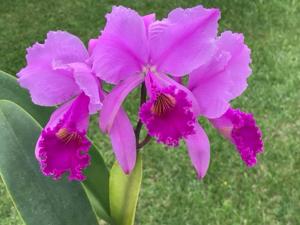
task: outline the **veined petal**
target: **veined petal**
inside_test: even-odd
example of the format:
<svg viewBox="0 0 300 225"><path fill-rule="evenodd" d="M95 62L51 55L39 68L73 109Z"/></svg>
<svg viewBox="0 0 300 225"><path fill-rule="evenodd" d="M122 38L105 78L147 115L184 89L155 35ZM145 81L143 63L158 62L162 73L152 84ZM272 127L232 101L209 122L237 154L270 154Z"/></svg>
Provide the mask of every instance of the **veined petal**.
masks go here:
<svg viewBox="0 0 300 225"><path fill-rule="evenodd" d="M182 76L188 74L201 65L208 61L213 54L214 50L213 40L216 36L218 23L217 22L220 17L220 13L218 9L206 9L201 6L187 9L178 8L169 13L168 18L161 21L157 21L151 24L149 30L149 38L152 64L157 66L158 71L173 75L174 76Z"/></svg>
<svg viewBox="0 0 300 225"><path fill-rule="evenodd" d="M77 84L80 88L90 99L89 110L90 114L96 113L96 112L100 110L102 106L102 101L101 103L99 92L100 86L98 78L91 72L91 68L84 63L71 63L73 64L68 64L72 67L74 75L75 80Z"/></svg>
<svg viewBox="0 0 300 225"><path fill-rule="evenodd" d="M131 172L135 165L136 159L136 142L134 130L128 117L122 108L120 108L120 109L116 116L113 124L109 133L109 134L111 141L113 150L115 154L117 160L123 170L125 174L129 174Z"/></svg>
<svg viewBox="0 0 300 225"><path fill-rule="evenodd" d="M104 100L102 109L100 113L100 127L103 132L109 132L114 122L116 116L123 102L128 94L136 87L143 82L144 78L142 75L137 74L129 77L118 85L106 96Z"/></svg>
<svg viewBox="0 0 300 225"><path fill-rule="evenodd" d="M192 135L189 136L185 139L188 150L189 155L193 165L197 173L199 179L205 178L204 177L208 169L210 160L210 147L209 140L205 132L202 127L198 124L196 124L195 129L196 133Z"/></svg>
<svg viewBox="0 0 300 225"><path fill-rule="evenodd" d="M107 23L92 54L93 64L93 72L103 80L109 83L116 84L131 75L142 71L142 66L145 64L148 57L148 48L146 31L143 17L133 10L120 6L118 7L113 7L112 12L106 15Z"/></svg>
<svg viewBox="0 0 300 225"><path fill-rule="evenodd" d="M201 114L209 118L217 118L224 114L229 107L229 101L240 95L247 87L247 79L251 72L249 65L251 61L249 48L244 43L244 39L242 34L234 34L230 32L224 32L218 40L217 45L218 49L215 55L209 63L200 67L191 73L188 85L189 89L193 92L197 99L200 107Z"/></svg>
<svg viewBox="0 0 300 225"><path fill-rule="evenodd" d="M52 31L47 34L47 38L44 44L35 43L32 47L27 49L27 53L26 57L27 61L27 66L24 68L17 74L19 78L19 82L21 86L29 90L32 98L33 102L40 105L49 106L60 104L68 100L79 93L79 89L75 82L71 72L68 67L67 64L75 62L82 62L88 58L88 53L80 39L73 35L66 32L60 31L54 32Z"/></svg>
<svg viewBox="0 0 300 225"><path fill-rule="evenodd" d="M55 111L47 125L42 131L37 143L35 153L40 165L42 171L44 175L53 177L53 179L59 179L65 173L69 173L69 180L76 180L81 181L85 179L82 171L90 164L90 157L88 154L90 143L86 137L86 133L88 125L89 116L88 111L89 99L86 95L82 94L71 103L65 105Z"/></svg>

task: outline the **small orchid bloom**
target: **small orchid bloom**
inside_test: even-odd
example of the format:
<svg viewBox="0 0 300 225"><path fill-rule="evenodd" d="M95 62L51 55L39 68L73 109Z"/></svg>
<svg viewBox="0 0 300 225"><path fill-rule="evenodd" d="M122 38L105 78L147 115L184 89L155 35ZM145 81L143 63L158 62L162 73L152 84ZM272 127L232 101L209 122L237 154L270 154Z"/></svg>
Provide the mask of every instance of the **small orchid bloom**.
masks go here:
<svg viewBox="0 0 300 225"><path fill-rule="evenodd" d="M79 147L73 143L78 143L78 139L85 143L81 150L87 154L87 140L85 136L88 126L85 126L80 129L76 129L77 125L76 119L81 117L72 116L72 130L68 123L62 122L67 118L69 114L76 114L79 108L73 107L68 101L75 99L72 103L77 105L77 101L82 102L82 107L85 107L84 103L88 102L88 113L92 114L98 111L102 108L102 102L106 95L102 89L98 79L91 70L91 65L90 56L93 52L95 47L96 42L95 38L90 40L88 50L78 38L66 32L59 31L57 32L49 32L44 44L36 44L27 50L27 66L18 73L20 85L29 90L34 103L45 106L51 106L66 103L57 109L60 113L64 108L63 112L55 122L51 119L43 131L36 148L36 155L41 165L43 173L58 179L64 171L70 173L69 180L84 180L82 170L89 165L89 157L85 158L87 162L83 167L79 160L73 161L77 156L80 157ZM112 124L112 128L109 133L113 149L125 173L129 173L134 167L136 159L136 143L133 129L125 112L121 108L116 115L116 123ZM63 151L57 151L53 148L60 144L64 144L65 148L61 147L61 149L68 149L69 154L64 154ZM50 143L47 139L54 140L53 136L58 143ZM76 97L85 95L88 100L83 101L81 97ZM129 141L124 141L121 137L127 137ZM64 169L62 169L62 162L66 163ZM54 112L53 117L57 117L58 113ZM47 151L52 157L47 156ZM77 174L71 171L77 171Z"/></svg>
<svg viewBox="0 0 300 225"><path fill-rule="evenodd" d="M69 180L76 180L81 181L85 179L82 171L90 164L90 159L88 151L91 144L86 136L89 120L89 114L95 113L102 107L102 103L100 99L101 90L98 79L91 71L91 67L89 63L89 54L80 39L71 34L61 31L49 32L44 44L35 43L32 47L27 49L27 66L18 73L18 80L21 86L29 90L33 102L40 105L47 106L62 105L56 110L55 110L46 126L42 131L37 143L35 153L40 165L43 174L58 179L65 173L69 173Z"/></svg>
<svg viewBox="0 0 300 225"><path fill-rule="evenodd" d="M220 133L234 144L242 159L248 167L252 167L256 165L257 161L257 154L262 153L263 151L262 133L260 129L257 125L255 120L252 114L247 113L243 112L238 109L229 108L224 115L219 118L209 120L213 125Z"/></svg>
<svg viewBox="0 0 300 225"><path fill-rule="evenodd" d="M204 150L208 153L204 156L209 158L209 146L208 139L200 126L196 122L198 105L192 94L188 89L169 78L167 74L176 77L181 77L191 72L200 66L208 62L213 55L215 50L214 40L217 33L218 20L220 16L219 9L206 9L201 6L188 9L176 9L169 13L168 17L160 21L155 21L155 15L151 14L143 17L133 10L121 6L113 8L112 12L106 16L107 23L96 43L92 54L93 72L101 79L116 86L105 98L100 118L100 126L103 131L110 133L118 112L126 96L141 83L145 82L149 99L140 109L140 118L147 128L151 136L155 137L157 141L172 146L177 146L180 139L190 140L188 146L191 146L191 157L195 157L196 145L207 148ZM206 144L200 144L191 137L206 136L200 140ZM207 169L204 165L199 172L199 177L203 177ZM195 163L201 157L196 156Z"/></svg>

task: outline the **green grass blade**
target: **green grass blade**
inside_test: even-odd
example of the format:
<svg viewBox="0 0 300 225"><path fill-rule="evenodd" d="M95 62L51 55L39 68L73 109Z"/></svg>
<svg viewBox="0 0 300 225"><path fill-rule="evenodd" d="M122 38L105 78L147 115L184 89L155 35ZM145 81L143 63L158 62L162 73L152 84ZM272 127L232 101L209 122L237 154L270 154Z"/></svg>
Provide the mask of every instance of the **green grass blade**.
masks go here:
<svg viewBox="0 0 300 225"><path fill-rule="evenodd" d="M117 225L134 225L135 214L137 203L141 185L142 177L142 158L140 153L138 157L135 168L130 175L125 175L120 167L116 161L111 169L110 176L110 181L109 186L110 190L110 205L112 218L113 218Z"/></svg>
<svg viewBox="0 0 300 225"><path fill-rule="evenodd" d="M81 225L85 224L94 225L98 225L96 217L80 184L75 182L69 182L65 180L55 181L43 176L40 171L38 163L34 156L34 149L37 138L41 130L41 128L35 120L21 108L12 102L2 100L0 103L0 127L1 131L0 136L0 169L2 177L5 182L13 200L24 221L28 225Z"/></svg>

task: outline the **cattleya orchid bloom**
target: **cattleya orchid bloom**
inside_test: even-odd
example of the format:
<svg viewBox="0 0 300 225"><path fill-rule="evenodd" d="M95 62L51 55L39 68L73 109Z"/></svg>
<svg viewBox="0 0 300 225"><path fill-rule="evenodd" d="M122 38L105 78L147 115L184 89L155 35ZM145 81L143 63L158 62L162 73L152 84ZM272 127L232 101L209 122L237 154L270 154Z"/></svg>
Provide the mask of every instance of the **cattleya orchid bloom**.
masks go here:
<svg viewBox="0 0 300 225"><path fill-rule="evenodd" d="M116 86L105 98L100 118L100 128L105 132L109 133L113 125L117 113L128 93L145 81L149 100L140 108L140 118L147 128L150 135L156 138L158 142L171 146L177 146L180 139L185 138L192 161L197 169L199 177L203 177L207 170L209 158L209 143L206 134L196 120L198 113L198 104L190 91L167 76L167 74L177 77L181 77L191 72L209 61L215 50L215 39L217 32L217 22L220 16L219 9L206 9L201 6L188 9L176 9L169 13L168 17L160 21L155 21L155 15L151 14L143 17L133 10L121 6L114 7L111 13L106 16L107 23L99 38L95 42L92 55L93 67L93 72L101 79Z"/></svg>
<svg viewBox="0 0 300 225"><path fill-rule="evenodd" d="M224 115L219 118L209 120L213 125L223 136L229 140L234 144L242 159L248 167L252 167L256 165L257 161L257 154L262 153L263 149L262 134L260 129L257 125L255 120L252 114L243 112L238 109L229 108Z"/></svg>
<svg viewBox="0 0 300 225"><path fill-rule="evenodd" d="M29 90L34 103L44 106L48 106L61 105L53 114L38 140L36 147L36 157L40 163L42 172L47 176L51 176L55 179L59 179L63 173L68 172L70 180L84 180L83 169L89 165L90 161L88 151L90 144L86 136L87 128L88 130L89 115L98 112L102 107L102 102L106 95L102 89L99 79L93 74L90 59L90 54L92 54L94 44L93 40L90 41L88 51L80 40L80 39L71 34L61 31L56 32L49 32L44 44L37 43L27 50L27 66L18 73L20 85ZM134 133L129 120L125 112L121 108L116 115L116 123L112 127L109 134L112 144L113 149L120 154L116 155L117 159L122 163L124 172L128 173L134 168L136 157L136 145L134 137ZM123 141L119 136L129 137L130 141Z"/></svg>
<svg viewBox="0 0 300 225"><path fill-rule="evenodd" d="M29 90L34 103L45 106L61 105L54 112L49 121L43 130L37 142L35 151L36 157L40 164L41 169L44 175L51 176L55 179L59 179L64 173L69 173L68 180L76 180L80 181L84 179L83 170L90 164L90 158L88 151L91 144L86 136L89 120L89 114L96 113L102 106L101 97L101 88L98 80L91 71L91 66L89 63L89 54L82 42L75 36L66 32L60 31L55 32L49 32L44 44L35 43L32 47L27 49L27 66L18 73L18 80L21 86Z"/></svg>

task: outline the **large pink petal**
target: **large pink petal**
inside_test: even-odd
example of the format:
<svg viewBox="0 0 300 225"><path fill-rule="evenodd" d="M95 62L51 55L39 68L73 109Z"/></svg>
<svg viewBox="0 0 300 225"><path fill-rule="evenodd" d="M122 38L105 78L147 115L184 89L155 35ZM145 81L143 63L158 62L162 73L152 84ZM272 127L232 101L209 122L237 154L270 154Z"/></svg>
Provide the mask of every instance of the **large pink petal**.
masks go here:
<svg viewBox="0 0 300 225"><path fill-rule="evenodd" d="M27 49L27 53L26 57L27 61L27 66L24 68L17 74L19 78L19 82L21 86L29 90L34 103L46 106L50 106L62 103L79 93L79 89L67 64L75 62L84 62L88 57L88 53L80 39L73 35L62 31L55 32L49 32L44 44L35 43L32 47Z"/></svg>
<svg viewBox="0 0 300 225"><path fill-rule="evenodd" d="M157 66L157 70L176 76L182 76L190 72L206 62L213 54L214 50L213 40L216 36L217 32L218 21L220 14L218 9L206 9L201 6L187 9L178 8L170 12L167 19L155 22L151 24L149 29L151 59L153 60L152 64Z"/></svg>
<svg viewBox="0 0 300 225"><path fill-rule="evenodd" d="M118 7L114 7L111 13L106 15L107 23L92 54L93 64L93 71L102 79L110 83L116 84L120 81L135 73L142 72L142 67L146 62L148 54L147 39L145 25L143 19L143 17L133 10L120 6Z"/></svg>
<svg viewBox="0 0 300 225"><path fill-rule="evenodd" d="M122 82L118 85L105 97L100 115L100 127L103 132L109 132L114 122L116 116L119 111L120 108L127 95L144 80L144 77L140 75L133 75Z"/></svg>
<svg viewBox="0 0 300 225"><path fill-rule="evenodd" d="M53 65L54 68L61 65L70 63L75 62L82 62L88 58L88 53L84 45L81 40L77 37L67 32L61 31L51 31L47 33L47 37L44 44L35 43L32 47L27 49L27 54L26 58L27 60L27 64L34 65L38 66L42 64L45 65Z"/></svg>
<svg viewBox="0 0 300 225"><path fill-rule="evenodd" d="M242 34L234 34L230 32L224 32L217 42L218 51L211 61L211 62L198 68L198 69L191 73L188 87L193 92L197 99L200 107L201 114L209 118L217 118L224 114L229 107L229 101L240 95L247 87L247 79L251 72L249 65L251 61L249 48L244 43L244 39Z"/></svg>
<svg viewBox="0 0 300 225"><path fill-rule="evenodd" d="M89 110L90 114L96 113L96 112L100 110L102 106L102 101L101 103L99 92L100 86L98 78L92 73L90 67L83 63L74 63L69 65L73 68L74 73L74 77L77 84L80 88L90 99Z"/></svg>
<svg viewBox="0 0 300 225"><path fill-rule="evenodd" d="M193 135L188 136L188 138L186 138L186 143L188 150L189 155L191 159L192 163L196 170L198 175L198 178L201 179L205 176L209 166L210 156L210 147L209 140L205 132L202 127L198 124L195 127L196 133Z"/></svg>
<svg viewBox="0 0 300 225"><path fill-rule="evenodd" d="M115 154L117 160L124 172L124 173L128 174L131 172L135 165L136 159L136 143L135 134L133 128L129 119L123 109L121 108L117 114L109 134L111 141L113 150Z"/></svg>
<svg viewBox="0 0 300 225"><path fill-rule="evenodd" d="M28 89L30 93L33 102L40 105L47 106L51 106L63 103L79 93L80 91L74 79L70 73L66 73L63 71L56 71L46 67L27 66L18 73L19 78L18 81L22 87Z"/></svg>

